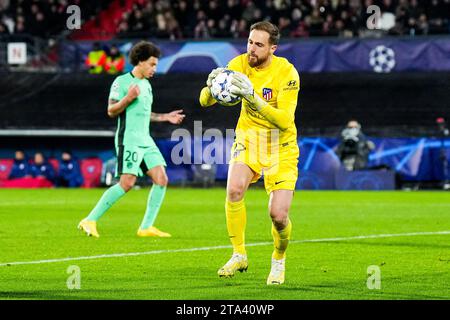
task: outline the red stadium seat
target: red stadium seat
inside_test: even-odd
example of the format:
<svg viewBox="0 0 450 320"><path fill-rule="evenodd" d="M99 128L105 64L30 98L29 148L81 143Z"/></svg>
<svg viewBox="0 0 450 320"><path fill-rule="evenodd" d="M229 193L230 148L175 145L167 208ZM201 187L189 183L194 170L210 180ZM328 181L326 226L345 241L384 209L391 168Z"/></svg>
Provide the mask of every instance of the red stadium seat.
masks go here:
<svg viewBox="0 0 450 320"><path fill-rule="evenodd" d="M14 161L13 159L0 159L0 181L7 180L11 171Z"/></svg>
<svg viewBox="0 0 450 320"><path fill-rule="evenodd" d="M52 158L51 158L48 160L51 165L52 165L54 169L56 174L59 172L59 163L58 159Z"/></svg>
<svg viewBox="0 0 450 320"><path fill-rule="evenodd" d="M87 158L86 159L82 159L80 163L82 176L83 176L83 182L82 187L87 188L91 188L100 186L101 179L102 167L103 164L100 158Z"/></svg>

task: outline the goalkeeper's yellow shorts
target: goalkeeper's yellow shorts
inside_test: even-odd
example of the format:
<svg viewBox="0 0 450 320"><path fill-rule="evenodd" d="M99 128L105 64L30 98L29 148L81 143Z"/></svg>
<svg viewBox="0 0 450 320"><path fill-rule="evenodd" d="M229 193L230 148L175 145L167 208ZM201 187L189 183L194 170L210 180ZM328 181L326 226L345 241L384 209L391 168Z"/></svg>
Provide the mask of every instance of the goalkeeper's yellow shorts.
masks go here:
<svg viewBox="0 0 450 320"><path fill-rule="evenodd" d="M298 176L298 167L299 149L296 141L286 143L272 147L268 147L260 148L248 142L244 142L236 140L232 146L230 164L237 162L243 163L250 167L256 173L251 183L255 183L264 175L264 183L267 194L275 190L294 190Z"/></svg>

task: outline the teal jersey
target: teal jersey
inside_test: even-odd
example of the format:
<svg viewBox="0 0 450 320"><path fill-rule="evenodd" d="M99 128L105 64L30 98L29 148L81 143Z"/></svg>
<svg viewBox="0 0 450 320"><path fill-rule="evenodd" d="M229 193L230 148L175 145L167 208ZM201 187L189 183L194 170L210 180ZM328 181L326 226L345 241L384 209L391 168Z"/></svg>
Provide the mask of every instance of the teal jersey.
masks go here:
<svg viewBox="0 0 450 320"><path fill-rule="evenodd" d="M110 91L109 98L115 100L119 101L127 95L129 87L134 84L138 85L140 90L140 94L118 117L118 125L115 136L115 142L116 146L136 146L147 147L155 145L150 135L150 122L153 99L152 88L150 83L147 78L141 79L135 77L129 72L116 78L112 84Z"/></svg>

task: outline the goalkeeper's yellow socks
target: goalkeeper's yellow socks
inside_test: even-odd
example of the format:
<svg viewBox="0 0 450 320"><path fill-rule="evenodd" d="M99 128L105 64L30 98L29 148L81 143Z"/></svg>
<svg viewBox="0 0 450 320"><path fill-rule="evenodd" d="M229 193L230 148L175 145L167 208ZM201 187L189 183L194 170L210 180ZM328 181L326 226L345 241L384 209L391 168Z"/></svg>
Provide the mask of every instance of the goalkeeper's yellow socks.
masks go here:
<svg viewBox="0 0 450 320"><path fill-rule="evenodd" d="M287 226L282 230L278 231L272 223L272 234L274 241L274 250L272 256L272 258L279 260L285 258L285 252L287 248L289 241L291 233L292 228L292 224L290 220L289 220Z"/></svg>
<svg viewBox="0 0 450 320"><path fill-rule="evenodd" d="M126 193L118 182L117 184L113 186L106 190L94 208L90 213L86 219L86 220L91 221L97 221L110 207Z"/></svg>
<svg viewBox="0 0 450 320"><path fill-rule="evenodd" d="M140 228L142 230L146 229L152 226L159 212L161 206L164 199L167 187L155 184L153 184L149 194L147 204L147 208L142 222Z"/></svg>
<svg viewBox="0 0 450 320"><path fill-rule="evenodd" d="M246 216L246 211L244 199L237 202L230 202L227 197L225 206L226 212L226 216L227 228L231 243L233 247L234 253L238 253L246 256L245 243L245 238Z"/></svg>

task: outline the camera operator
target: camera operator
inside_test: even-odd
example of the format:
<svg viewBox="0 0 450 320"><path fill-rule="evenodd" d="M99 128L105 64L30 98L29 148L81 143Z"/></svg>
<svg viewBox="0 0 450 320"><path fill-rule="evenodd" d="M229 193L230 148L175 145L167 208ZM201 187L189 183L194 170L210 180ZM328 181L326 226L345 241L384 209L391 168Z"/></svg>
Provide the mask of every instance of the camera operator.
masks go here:
<svg viewBox="0 0 450 320"><path fill-rule="evenodd" d="M337 148L336 153L345 167L345 169L349 171L365 169L367 167L369 152L375 148L374 143L368 140L362 132L361 129L361 125L355 120L350 120L347 124L346 128L343 129L341 133L341 141Z"/></svg>

